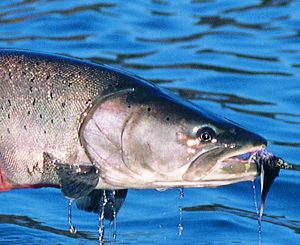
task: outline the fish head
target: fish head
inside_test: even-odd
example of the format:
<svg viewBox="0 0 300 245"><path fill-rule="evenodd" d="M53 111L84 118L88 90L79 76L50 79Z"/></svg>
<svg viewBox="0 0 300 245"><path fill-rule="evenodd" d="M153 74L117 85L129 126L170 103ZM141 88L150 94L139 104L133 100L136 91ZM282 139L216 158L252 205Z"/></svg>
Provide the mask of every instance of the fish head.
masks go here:
<svg viewBox="0 0 300 245"><path fill-rule="evenodd" d="M264 138L241 127L235 123L229 120L216 115L209 111L193 104L169 93L163 93L149 98L147 103L141 106L147 99L140 100L138 113L132 117L131 122L127 129L128 143L130 152L134 152L135 166L147 168L153 173L153 171L161 175L166 182L170 181L170 184L174 185L191 186L197 185L214 186L248 180L253 180L259 173L259 166L251 161L251 157L258 151L264 148L267 143Z"/></svg>
<svg viewBox="0 0 300 245"><path fill-rule="evenodd" d="M106 144L105 153L101 153L104 149L93 146L93 152L88 150L93 155L99 155L98 162L103 174L103 179L112 186L119 186L123 188L151 188L190 187L219 186L247 180L253 180L259 173L259 168L251 158L255 153L266 146L266 140L257 134L250 132L229 120L218 116L190 102L180 98L173 94L159 89L138 89L109 98L96 108L100 111L96 117L99 131L106 132L104 137L92 144L96 145L105 138L112 142L112 147Z"/></svg>

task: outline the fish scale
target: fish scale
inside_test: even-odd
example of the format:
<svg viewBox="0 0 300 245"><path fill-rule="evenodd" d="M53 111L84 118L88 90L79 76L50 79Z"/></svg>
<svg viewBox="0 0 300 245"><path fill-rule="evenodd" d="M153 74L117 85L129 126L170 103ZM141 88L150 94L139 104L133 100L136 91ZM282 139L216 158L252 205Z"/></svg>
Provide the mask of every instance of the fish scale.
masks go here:
<svg viewBox="0 0 300 245"><path fill-rule="evenodd" d="M0 101L3 110L0 116L0 156L2 177L8 181L12 188L24 185L60 185L64 177L64 183L75 181L79 187L78 179L85 180L76 171L82 169L79 165L83 164L85 169L89 163L91 168L86 174L99 173L99 182L96 188L164 188L184 186L189 187L216 186L252 179L256 173L256 166L251 166L249 171L236 175L235 171L245 171L237 166L231 176L226 176L226 170L217 171L220 167L216 158L224 158L247 152L253 148L259 148L267 142L261 137L241 128L227 120L209 113L201 108L170 93L166 92L136 76L102 65L97 65L69 58L23 51L0 50L0 71L2 94ZM198 140L197 128L201 131L202 124L212 132L218 130L217 138L213 139L209 145ZM239 166L236 159L224 164ZM67 167L72 165L77 165L70 172ZM56 163L60 164L58 168L53 168ZM99 170L94 171L92 164ZM200 149L206 146L210 149ZM89 184L84 180L84 185ZM69 192L65 189L64 194ZM213 129L207 126L212 125Z"/></svg>
<svg viewBox="0 0 300 245"><path fill-rule="evenodd" d="M46 182L50 179L54 182L48 184L57 184L57 178L53 178L56 172L43 173L43 152L55 153L56 157L66 162L75 163L79 160L77 156L80 148L78 137L79 119L82 113L86 109L88 101L101 94L104 88L102 79L105 75L90 67L80 66L57 58L47 57L42 59L36 55L13 53L2 51L0 55L0 75L1 79L0 88L4 95L0 97L0 101L2 112L0 116L0 125L1 129L0 136L0 161L7 163L1 165L11 183L35 185ZM116 79L109 75L112 82Z"/></svg>

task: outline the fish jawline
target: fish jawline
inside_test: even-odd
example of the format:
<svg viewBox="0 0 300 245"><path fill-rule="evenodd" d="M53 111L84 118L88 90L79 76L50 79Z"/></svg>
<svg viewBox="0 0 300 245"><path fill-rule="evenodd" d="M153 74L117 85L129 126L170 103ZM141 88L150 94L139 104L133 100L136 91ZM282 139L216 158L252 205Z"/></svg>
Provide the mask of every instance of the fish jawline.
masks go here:
<svg viewBox="0 0 300 245"><path fill-rule="evenodd" d="M253 179L253 177L248 176L250 177L242 179L240 178L233 179L219 180L213 180L193 181L171 181L159 182L155 182L152 186L154 185L156 189L164 188L168 189L169 188L192 188L211 187L215 187L233 184L235 183L247 181L252 181Z"/></svg>
<svg viewBox="0 0 300 245"><path fill-rule="evenodd" d="M265 147L263 146L259 146L255 147L251 146L252 147L244 147L235 151L233 151L228 154L223 158L218 161L226 164L226 160L236 159L241 162L246 162L250 163L253 157L257 152L262 150ZM243 159L239 158L240 156L244 154L248 154L249 152L249 158L247 159Z"/></svg>
<svg viewBox="0 0 300 245"><path fill-rule="evenodd" d="M241 182L249 181L253 181L256 176L260 173L257 171L256 175L250 175L246 173L242 176L234 178L221 179L217 178L208 179L204 179L200 181L159 181L151 184L156 186L155 189L166 188L170 188L183 187L188 188L215 187L227 185L236 183ZM207 176L214 171L218 171L216 169L218 163L223 165L227 164L226 160L234 158L240 163L245 164L250 164L254 155L265 147L261 146L256 147L250 146L252 147L247 147L237 150L232 151L225 156L218 160L216 166L211 169L207 175ZM190 160L189 164L199 159L203 153L198 153L198 154ZM237 157L241 155L249 153L249 158L242 160ZM205 152L206 153L215 149L218 147L213 147L206 151Z"/></svg>

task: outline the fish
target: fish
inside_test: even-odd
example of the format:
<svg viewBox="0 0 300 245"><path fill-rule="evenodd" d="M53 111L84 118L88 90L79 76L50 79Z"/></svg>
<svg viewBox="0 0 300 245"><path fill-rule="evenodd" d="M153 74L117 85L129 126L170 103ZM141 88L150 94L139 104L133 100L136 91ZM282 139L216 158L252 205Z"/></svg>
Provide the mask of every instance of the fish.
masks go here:
<svg viewBox="0 0 300 245"><path fill-rule="evenodd" d="M115 207L118 212L126 197L127 189L159 189L194 187L214 187L252 180L259 176L261 171L258 161L251 160L254 155L266 148L267 142L265 138L244 128L231 120L217 115L210 111L182 98L171 92L128 72L102 64L97 64L73 58L30 51L2 49L0 55L0 192L18 188L32 188L51 187L60 188L64 196L76 202L79 209L97 213L100 199L104 191L116 193ZM112 219L112 208L107 206L105 215L106 219Z"/></svg>

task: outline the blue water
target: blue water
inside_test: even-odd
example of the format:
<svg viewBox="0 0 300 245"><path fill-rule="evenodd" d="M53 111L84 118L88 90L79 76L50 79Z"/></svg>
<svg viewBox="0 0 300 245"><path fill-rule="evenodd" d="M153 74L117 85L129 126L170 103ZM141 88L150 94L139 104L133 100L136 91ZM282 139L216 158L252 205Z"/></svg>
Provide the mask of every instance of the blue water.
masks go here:
<svg viewBox="0 0 300 245"><path fill-rule="evenodd" d="M23 0L23 1L0 1L0 47L29 49L67 55L120 67L170 89L200 105L229 118L267 138L271 151L291 162L300 163L300 20L299 16L300 1L292 0L237 1L207 0L175 1L167 0L137 1L89 0L83 1ZM130 190L117 222L117 244L258 244L257 222L251 184L247 182L214 189L186 189L184 199L179 198L178 189L161 192L153 190ZM59 190L49 188L34 190L16 190L0 194L0 244L97 244L97 216L73 209L73 221L78 231L77 237L68 233L67 214L67 200L62 197ZM262 244L300 244L300 172L282 172L268 195L262 226ZM183 225L182 236L178 235L178 223Z"/></svg>

